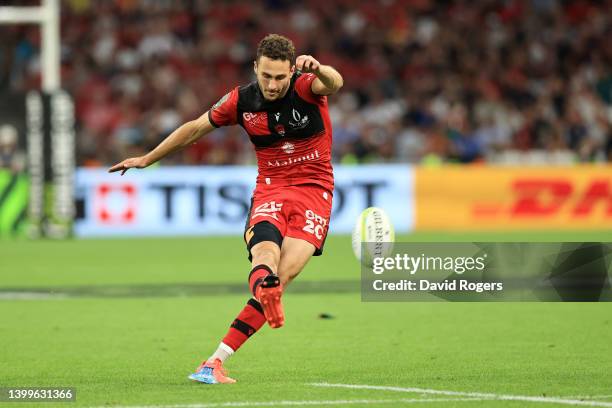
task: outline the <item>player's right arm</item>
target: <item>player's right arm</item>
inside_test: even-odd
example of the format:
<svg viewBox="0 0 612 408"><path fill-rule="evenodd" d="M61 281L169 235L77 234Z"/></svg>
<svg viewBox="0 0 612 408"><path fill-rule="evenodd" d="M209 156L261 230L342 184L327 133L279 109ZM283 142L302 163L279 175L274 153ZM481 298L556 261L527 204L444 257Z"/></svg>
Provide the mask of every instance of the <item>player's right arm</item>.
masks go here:
<svg viewBox="0 0 612 408"><path fill-rule="evenodd" d="M154 149L145 155L126 159L110 168L108 172L122 171L122 176L129 168L145 168L158 161L164 157L193 143L198 139L216 128L210 123L208 111L197 119L184 123L167 137Z"/></svg>

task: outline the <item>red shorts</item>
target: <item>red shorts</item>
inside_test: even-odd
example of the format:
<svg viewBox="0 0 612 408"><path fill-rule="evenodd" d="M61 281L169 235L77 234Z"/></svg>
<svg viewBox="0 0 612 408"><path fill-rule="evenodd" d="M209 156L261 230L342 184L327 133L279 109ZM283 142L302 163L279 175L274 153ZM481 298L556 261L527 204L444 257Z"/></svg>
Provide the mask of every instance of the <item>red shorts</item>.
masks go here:
<svg viewBox="0 0 612 408"><path fill-rule="evenodd" d="M319 185L313 184L286 186L275 186L260 184L255 189L246 225L247 235L249 229L256 224L267 221L275 226L283 237L289 237L301 239L311 243L316 247L315 255L321 255L324 242L328 232L332 203L332 193Z"/></svg>

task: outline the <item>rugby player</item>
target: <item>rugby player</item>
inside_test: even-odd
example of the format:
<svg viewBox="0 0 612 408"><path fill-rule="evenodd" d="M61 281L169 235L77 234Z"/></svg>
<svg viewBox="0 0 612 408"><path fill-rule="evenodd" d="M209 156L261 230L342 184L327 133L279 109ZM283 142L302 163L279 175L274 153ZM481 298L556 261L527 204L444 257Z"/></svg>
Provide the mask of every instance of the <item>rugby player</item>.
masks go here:
<svg viewBox="0 0 612 408"><path fill-rule="evenodd" d="M311 257L321 255L328 230L332 204L333 176L331 161L332 130L328 111L327 96L337 92L343 85L343 78L334 68L319 63L312 55L301 55L296 58L294 44L285 37L271 33L260 41L254 63L256 81L233 89L219 100L211 109L198 118L182 125L145 156L129 158L111 167L110 172L121 171L122 176L129 168L145 168L178 149L188 146L219 126L239 125L244 128L255 148L258 165L258 174L245 230L244 237L252 266L248 279L250 289L253 296L236 318L217 349L189 378L204 383L234 383L223 368L223 362L267 322L273 328L279 328L285 323L281 297L284 289L302 270Z"/></svg>

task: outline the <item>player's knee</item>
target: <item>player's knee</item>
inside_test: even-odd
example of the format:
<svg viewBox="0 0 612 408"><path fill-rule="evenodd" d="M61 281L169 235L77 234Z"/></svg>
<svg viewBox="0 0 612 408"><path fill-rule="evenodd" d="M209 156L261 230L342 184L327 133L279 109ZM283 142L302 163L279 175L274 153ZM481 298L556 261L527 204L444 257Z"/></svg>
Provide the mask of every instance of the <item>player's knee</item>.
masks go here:
<svg viewBox="0 0 612 408"><path fill-rule="evenodd" d="M248 228L245 232L244 238L249 252L249 260L256 264L266 264L272 267L271 262L274 266L274 271L279 260L283 238L277 227L269 222L265 221L256 224Z"/></svg>

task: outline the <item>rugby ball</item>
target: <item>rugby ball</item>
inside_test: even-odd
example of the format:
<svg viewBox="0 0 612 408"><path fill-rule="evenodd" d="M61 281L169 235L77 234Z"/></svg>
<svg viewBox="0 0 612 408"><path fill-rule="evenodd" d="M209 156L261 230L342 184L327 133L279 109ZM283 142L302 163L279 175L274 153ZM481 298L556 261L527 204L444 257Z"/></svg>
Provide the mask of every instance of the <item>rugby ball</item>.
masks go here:
<svg viewBox="0 0 612 408"><path fill-rule="evenodd" d="M375 257L385 257L390 255L392 251L395 238L394 229L389 217L383 209L375 207L369 207L362 212L358 218L353 231L352 238L352 243L353 251L357 259L365 266L371 266Z"/></svg>

